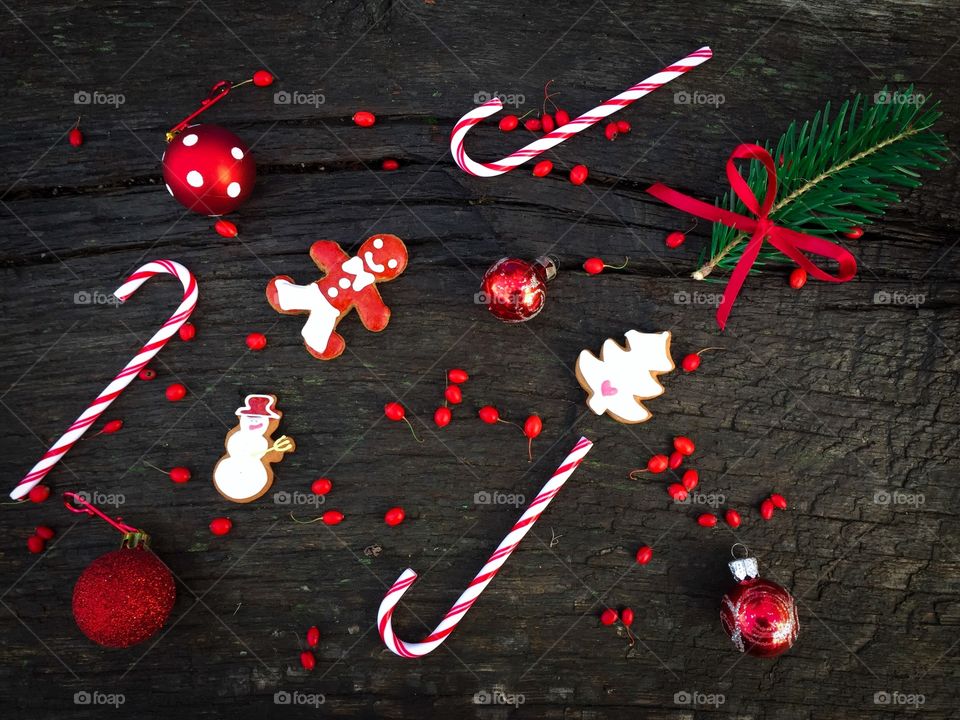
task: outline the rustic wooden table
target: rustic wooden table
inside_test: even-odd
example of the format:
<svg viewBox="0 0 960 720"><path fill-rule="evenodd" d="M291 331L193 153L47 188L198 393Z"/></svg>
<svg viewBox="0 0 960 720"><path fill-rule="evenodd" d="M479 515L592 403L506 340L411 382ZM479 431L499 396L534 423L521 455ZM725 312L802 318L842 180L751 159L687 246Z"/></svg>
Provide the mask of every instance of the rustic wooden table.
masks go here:
<svg viewBox="0 0 960 720"><path fill-rule="evenodd" d="M160 636L131 650L106 651L81 636L69 612L73 583L88 563L117 546L107 525L68 514L55 495L43 505L6 506L0 542L0 701L6 717L97 717L122 696L124 716L254 717L290 710L304 715L557 718L674 717L712 711L744 717L891 717L920 708L934 718L956 713L960 567L956 480L960 411L957 389L957 157L853 245L861 273L848 284L790 291L780 270L751 278L724 335L696 294L720 291L688 276L709 230L702 224L679 251L664 250L662 238L689 220L642 192L656 179L708 200L724 190L723 164L736 142L771 138L831 100L911 82L944 102L941 129L956 146L960 61L955 8L936 2L850 4L835 2L636 3L623 0L548 4L381 0L246 4L199 0L180 3L4 3L0 236L4 351L0 363L3 477L10 488L170 311L180 295L174 281L152 280L123 308L104 301L125 275L147 259L173 257L195 271L201 291L193 343L172 342L159 356L157 382L135 382L106 415L125 420L122 432L81 442L49 477L53 491L83 490L154 536L154 549L177 576L177 606ZM446 147L451 124L483 94L505 94L521 114L538 108L548 79L562 106L580 112L704 43L715 48L714 60L623 113L634 131L611 146L597 130L562 146L552 156L563 171L535 182L526 168L495 180L471 179L455 166ZM317 277L306 250L319 237L351 245L377 231L404 237L412 255L406 275L382 290L394 319L380 336L365 331L353 315L341 325L349 350L333 363L315 361L302 350L299 319L276 315L262 297L270 276ZM166 195L158 166L166 129L193 108L214 80L242 78L261 66L277 74L274 88L240 90L207 115L253 144L260 176L254 197L235 216L242 238L225 240ZM373 623L383 591L408 564L423 573L397 614L398 633L414 640L436 623L516 518L515 506L476 504L478 491L532 496L581 432L597 441L590 456L448 642L423 660L401 660L384 649ZM230 505L214 492L209 475L244 394L275 392L299 449L277 468L277 490L304 491L321 474L335 482L325 507L296 507L301 518L335 506L347 515L340 526L298 525L269 496L248 506ZM696 374L671 376L648 425L629 427L587 414L572 368L578 352L631 329L673 331L675 354L721 345ZM792 588L803 628L795 648L774 662L740 657L717 622L730 546L739 539L759 555L766 575ZM701 489L748 514L740 530L704 530L653 481L630 482L625 475L681 431L697 440ZM503 254L531 258L550 251L562 260L544 312L525 326L501 325L473 301L480 274ZM477 422L474 409L488 402L512 419L539 412L546 423L531 465L517 430ZM441 433L429 421L442 393L443 369L460 366L472 373L453 423ZM489 130L471 138L472 156L492 159L516 148L523 137ZM636 609L637 646L596 620L606 605ZM304 631L313 623L324 633L314 673L297 662ZM631 259L627 271L590 278L579 267L588 256ZM383 404L402 398L424 443L382 417ZM757 519L756 505L775 488L792 503L769 524ZM43 556L28 555L25 539L40 522L59 530ZM176 486L144 463L193 468L193 482ZM580 161L591 168L586 186L568 184L565 169ZM232 534L213 538L206 526L218 514L233 518ZM64 135L80 113L87 143L71 149ZM354 127L349 117L363 107L380 118L373 130ZM162 390L177 379L190 388L186 400L171 405ZM243 337L253 330L269 335L265 352L248 353ZM402 527L384 526L383 511L399 503L408 511ZM632 556L643 542L655 547L654 561L640 568ZM678 103L674 90L701 94L699 103ZM383 157L399 158L399 172L380 172ZM878 291L913 300L876 305ZM276 90L301 94L275 103Z"/></svg>

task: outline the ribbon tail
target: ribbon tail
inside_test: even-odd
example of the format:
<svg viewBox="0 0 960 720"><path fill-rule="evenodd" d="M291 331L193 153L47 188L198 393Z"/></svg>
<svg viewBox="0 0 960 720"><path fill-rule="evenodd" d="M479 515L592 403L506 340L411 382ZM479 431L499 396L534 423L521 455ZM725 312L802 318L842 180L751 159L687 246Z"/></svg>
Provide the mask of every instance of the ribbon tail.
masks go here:
<svg viewBox="0 0 960 720"><path fill-rule="evenodd" d="M800 267L807 271L809 275L820 280L839 283L848 281L856 275L857 265L855 257L843 247L820 237L805 234L778 226L768 236L768 241L782 253L794 261ZM805 252L836 261L838 264L837 275L832 275L819 267L803 254Z"/></svg>
<svg viewBox="0 0 960 720"><path fill-rule="evenodd" d="M725 330L726 324L736 299L750 271L760 252L764 238L763 230L758 229L752 236L733 271L723 293L723 298L716 314L716 319L721 331Z"/></svg>

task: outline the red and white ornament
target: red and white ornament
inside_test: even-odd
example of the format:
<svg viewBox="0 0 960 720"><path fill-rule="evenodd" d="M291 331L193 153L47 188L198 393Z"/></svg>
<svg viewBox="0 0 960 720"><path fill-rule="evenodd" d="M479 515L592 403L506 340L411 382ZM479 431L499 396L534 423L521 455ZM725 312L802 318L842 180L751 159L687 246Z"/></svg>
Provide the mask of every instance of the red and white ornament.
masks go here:
<svg viewBox="0 0 960 720"><path fill-rule="evenodd" d="M739 651L759 657L769 658L776 657L792 647L798 635L799 623L795 599L787 590L778 584L759 577L757 558L745 557L731 561L728 565L737 582L736 586L724 595L721 606L721 621L723 628Z"/></svg>
<svg viewBox="0 0 960 720"><path fill-rule="evenodd" d="M508 323L519 323L533 318L542 310L546 300L546 286L557 274L557 264L553 259L543 256L531 262L515 258L502 258L487 270L482 281L481 294L490 312L501 321Z"/></svg>

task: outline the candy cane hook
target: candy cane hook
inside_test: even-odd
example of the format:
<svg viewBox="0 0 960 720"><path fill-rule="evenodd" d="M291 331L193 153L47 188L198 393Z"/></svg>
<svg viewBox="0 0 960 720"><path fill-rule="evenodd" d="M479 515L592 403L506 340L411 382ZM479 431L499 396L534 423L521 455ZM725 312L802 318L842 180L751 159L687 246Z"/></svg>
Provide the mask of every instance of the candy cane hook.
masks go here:
<svg viewBox="0 0 960 720"><path fill-rule="evenodd" d="M388 648L397 655L407 658L424 656L438 647L455 630L457 625L500 569L592 447L593 443L585 437L581 437L569 454L531 503L479 572L432 633L419 643L407 643L396 637L392 627L392 615L401 598L417 578L417 573L409 567L402 573L384 597L378 610L378 626L381 637Z"/></svg>
<svg viewBox="0 0 960 720"><path fill-rule="evenodd" d="M175 312L86 409L20 482L10 494L13 499L21 498L40 482L139 373L188 319L196 306L199 288L194 277L182 264L169 260L159 260L145 264L132 274L114 293L122 304L148 279L158 274L169 274L178 278L183 285L184 293L181 303Z"/></svg>
<svg viewBox="0 0 960 720"><path fill-rule="evenodd" d="M494 177L507 172L559 144L701 64L712 57L711 49L705 46L681 59L580 116L497 162L491 163L479 163L468 157L463 146L465 135L473 126L502 109L502 100L494 98L466 113L458 122L451 133L450 148L454 158L459 167L471 175L482 177Z"/></svg>

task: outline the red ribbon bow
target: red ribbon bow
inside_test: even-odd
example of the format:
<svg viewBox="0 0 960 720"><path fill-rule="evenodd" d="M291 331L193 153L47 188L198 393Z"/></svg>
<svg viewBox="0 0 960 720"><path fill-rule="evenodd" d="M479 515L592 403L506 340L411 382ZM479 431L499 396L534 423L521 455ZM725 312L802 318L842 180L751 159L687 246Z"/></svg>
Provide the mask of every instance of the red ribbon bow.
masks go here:
<svg viewBox="0 0 960 720"><path fill-rule="evenodd" d="M850 252L825 239L797 232L776 224L768 217L777 193L777 176L773 159L765 148L753 144L742 144L735 148L727 162L726 173L733 192L756 217L741 215L706 203L657 183L647 189L648 193L672 206L696 216L726 225L752 235L730 277L716 316L720 329L724 329L734 303L758 255L765 240L814 277L829 282L846 282L855 276L857 267L855 258ZM762 206L734 163L735 159L759 160L767 171L766 193ZM837 275L832 275L818 267L804 255L803 251L837 261L839 265Z"/></svg>

